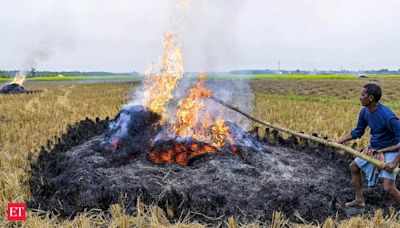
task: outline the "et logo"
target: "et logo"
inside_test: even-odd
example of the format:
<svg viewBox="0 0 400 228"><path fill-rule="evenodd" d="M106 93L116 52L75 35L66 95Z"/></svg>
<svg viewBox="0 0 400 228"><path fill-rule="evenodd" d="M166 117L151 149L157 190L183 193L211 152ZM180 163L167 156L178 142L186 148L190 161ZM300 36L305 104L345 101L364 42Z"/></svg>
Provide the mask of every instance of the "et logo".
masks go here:
<svg viewBox="0 0 400 228"><path fill-rule="evenodd" d="M26 219L26 204L24 203L8 203L7 215L7 219L10 221L25 221Z"/></svg>

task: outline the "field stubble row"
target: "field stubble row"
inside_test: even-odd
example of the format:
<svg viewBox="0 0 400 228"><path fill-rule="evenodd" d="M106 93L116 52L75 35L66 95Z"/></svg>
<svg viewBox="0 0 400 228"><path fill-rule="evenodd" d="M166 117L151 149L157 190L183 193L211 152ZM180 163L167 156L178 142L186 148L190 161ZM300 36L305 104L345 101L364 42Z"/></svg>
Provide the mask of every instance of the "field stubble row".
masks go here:
<svg viewBox="0 0 400 228"><path fill-rule="evenodd" d="M8 202L17 202L30 200L30 192L29 187L26 183L29 177L30 160L26 159L30 156L35 160L39 148L65 131L68 125L88 117L93 119L97 117L104 118L108 116L113 117L127 101L134 88L134 83L111 84L35 83L29 85L29 89L42 91L42 93L0 96L1 111L0 116L0 216L4 218ZM269 80L260 81L252 85L255 93L254 109L251 113L256 117L289 128L309 133L316 132L334 139L347 132L356 124L359 107L357 100L359 90L363 82L350 82L342 85L342 81L332 81L334 88L330 83L311 81L300 84L293 81ZM86 214L62 225L85 224L95 224L104 217ZM49 219L40 219L36 214L31 214L26 225L44 226L42 225L55 225L57 221ZM330 98L323 102L307 99L308 93ZM350 100L340 101L341 97L334 94L338 90L343 91ZM355 221L359 224L368 224L374 221L363 220L357 217ZM119 219L133 221L132 217L121 215ZM392 83L384 81L384 90ZM362 145L367 143L366 137L363 138ZM341 89L346 85L349 89ZM4 220L3 226L8 223ZM392 91L398 95L397 91Z"/></svg>

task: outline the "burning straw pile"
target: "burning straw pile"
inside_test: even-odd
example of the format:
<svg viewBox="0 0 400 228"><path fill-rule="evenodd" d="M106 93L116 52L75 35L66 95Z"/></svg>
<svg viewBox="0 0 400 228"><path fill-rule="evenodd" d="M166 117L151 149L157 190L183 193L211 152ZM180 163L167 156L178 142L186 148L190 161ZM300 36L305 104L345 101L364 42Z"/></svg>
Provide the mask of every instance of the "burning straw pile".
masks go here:
<svg viewBox="0 0 400 228"><path fill-rule="evenodd" d="M26 90L22 85L25 80L26 80L26 76L24 73L16 73L15 77L14 77L13 81L3 86L0 90L0 94L13 94L28 93L32 93L32 91ZM21 76L19 75L21 74Z"/></svg>
<svg viewBox="0 0 400 228"><path fill-rule="evenodd" d="M274 211L282 211L293 221L300 221L299 216L310 221L322 221L329 216L339 215L345 217L354 212L340 209L341 202L352 198L350 175L347 170L349 158L338 154L330 148L294 138L284 139L276 132L267 130L265 136L261 136L256 132L245 132L235 122L224 120L222 109L206 106L207 99L212 95L212 91L204 86L204 75L186 92L185 96L174 104L173 92L183 75L183 61L181 48L172 35L166 34L164 41L164 55L159 72L147 71L139 98L135 102L125 106L113 120L86 120L71 127L53 146L49 142L49 148L43 148L37 163L33 165L30 183L33 198L29 203L29 207L58 213L65 217L73 216L80 212L95 208L106 210L111 205L117 203L123 204L127 213L135 214L136 204L139 199L146 204L156 204L162 208L171 220L181 218L188 214L198 221L213 223L223 220L232 215L242 221L258 219L262 221L270 221ZM367 202L375 203L367 206L366 211L371 211L382 205L387 205L388 199L379 194L366 194Z"/></svg>

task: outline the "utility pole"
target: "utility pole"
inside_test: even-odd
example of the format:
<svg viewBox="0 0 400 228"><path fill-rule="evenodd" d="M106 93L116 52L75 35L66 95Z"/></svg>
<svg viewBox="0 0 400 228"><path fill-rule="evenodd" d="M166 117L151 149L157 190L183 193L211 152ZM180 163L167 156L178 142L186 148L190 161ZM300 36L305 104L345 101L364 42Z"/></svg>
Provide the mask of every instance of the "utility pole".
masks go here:
<svg viewBox="0 0 400 228"><path fill-rule="evenodd" d="M36 70L32 65L31 68L30 77L32 77L32 78L36 76Z"/></svg>

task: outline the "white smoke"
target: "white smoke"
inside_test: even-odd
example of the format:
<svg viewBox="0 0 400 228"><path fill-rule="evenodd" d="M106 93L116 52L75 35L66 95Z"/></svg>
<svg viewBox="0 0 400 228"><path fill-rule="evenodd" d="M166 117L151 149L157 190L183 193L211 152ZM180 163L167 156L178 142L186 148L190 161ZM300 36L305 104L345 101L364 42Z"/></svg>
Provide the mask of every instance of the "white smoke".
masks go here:
<svg viewBox="0 0 400 228"><path fill-rule="evenodd" d="M170 18L172 26L167 30L178 36L182 43L184 54L183 60L185 68L194 61L202 63L204 73L211 68L216 67L220 64L219 56L223 53L225 54L224 61L228 59L233 59L238 56L235 49L235 45L236 39L234 33L235 24L241 5L241 1L237 0L231 1L190 1L190 8L186 9L177 9L173 10L174 17ZM211 79L206 82L206 88L210 89L215 97L246 112L251 113L253 109L253 101L254 97L248 80L227 80ZM206 113L212 118L221 117L224 119L237 123L241 128L249 129L252 123L246 118L224 107L210 99L205 98L205 106L198 116L199 120ZM167 120L172 124L176 121L175 117L178 106L178 101L186 97L190 89L194 86L197 79L196 75L185 74L184 78L179 81L173 93L175 98L167 104ZM142 105L144 90L143 86L135 89L132 99L127 106ZM207 20L200 19L207 17Z"/></svg>
<svg viewBox="0 0 400 228"><path fill-rule="evenodd" d="M183 29L182 40L183 40L185 68L194 65L202 65L201 71L212 71L212 69L221 69L230 62L237 62L240 58L237 48L238 37L235 31L241 9L245 7L245 1L237 0L224 0L220 1L205 0L201 1L190 1L190 8L186 11L181 11L180 20ZM212 90L213 95L225 102L234 106L247 113L251 113L253 109L253 102L254 98L251 87L248 80L236 80L208 80L206 87ZM234 122L244 129L248 129L252 126L250 120L222 106L207 98L206 102L207 112L215 116L220 114L220 110L224 109L223 116L225 120L229 120ZM176 94L179 98L188 90L189 82L182 82L177 90Z"/></svg>
<svg viewBox="0 0 400 228"><path fill-rule="evenodd" d="M186 66L193 70L195 65L198 71L209 71L215 69L224 69L230 63L236 62L241 58L236 48L238 45L238 38L236 26L238 21L241 9L245 7L245 1L237 0L222 0L218 1L206 0L200 1L191 1L191 6L187 11L183 11L182 22L183 29L182 38L184 46L184 53Z"/></svg>
<svg viewBox="0 0 400 228"><path fill-rule="evenodd" d="M213 93L213 96L238 109L247 113L251 114L253 110L254 100L254 95L251 87L248 80L235 79L231 80L223 79L215 79L213 80L209 80L206 84L207 88L211 89ZM243 129L248 130L253 126L251 120L236 112L217 103L211 99L207 99L206 104L207 110L208 112L217 113L221 110L223 111L222 114L224 119L235 123Z"/></svg>
<svg viewBox="0 0 400 228"><path fill-rule="evenodd" d="M22 40L20 45L22 50L21 53L15 53L21 55L21 69L26 70L30 69L32 67L36 68L52 58L52 57L58 53L67 53L74 50L78 32L72 15L69 10L68 3L63 1L60 1L53 5L49 6L36 1L34 2L25 1L24 9L27 9L24 13L31 16L32 20L26 23L26 33L20 35L20 36L26 38Z"/></svg>

